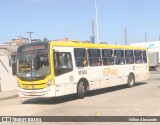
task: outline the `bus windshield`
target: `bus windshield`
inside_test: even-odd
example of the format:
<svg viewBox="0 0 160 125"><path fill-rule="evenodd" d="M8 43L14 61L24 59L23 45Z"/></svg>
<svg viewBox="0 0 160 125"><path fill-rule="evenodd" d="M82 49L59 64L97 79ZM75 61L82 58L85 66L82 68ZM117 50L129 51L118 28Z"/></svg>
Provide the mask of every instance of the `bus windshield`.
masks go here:
<svg viewBox="0 0 160 125"><path fill-rule="evenodd" d="M32 54L22 54L18 56L18 63L17 61L18 65L17 76L20 78L37 77L43 77L49 75L50 71L49 60L48 53L40 52Z"/></svg>

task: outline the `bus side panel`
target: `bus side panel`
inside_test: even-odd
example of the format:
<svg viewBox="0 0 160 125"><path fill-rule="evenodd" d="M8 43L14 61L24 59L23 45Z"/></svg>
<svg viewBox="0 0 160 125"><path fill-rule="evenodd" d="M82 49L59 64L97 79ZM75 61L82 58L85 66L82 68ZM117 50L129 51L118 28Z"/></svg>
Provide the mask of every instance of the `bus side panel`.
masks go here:
<svg viewBox="0 0 160 125"><path fill-rule="evenodd" d="M77 93L77 87L79 83L82 79L86 79L88 82L89 85L89 72L88 67L85 67L81 68L83 67L79 67L77 68L74 63L74 76L76 84L76 86L74 88L74 93Z"/></svg>
<svg viewBox="0 0 160 125"><path fill-rule="evenodd" d="M121 76L121 80L122 84L127 84L129 74L132 73L135 75L135 73L134 66L135 68L134 64L126 64L124 65L122 66L124 67L119 68Z"/></svg>
<svg viewBox="0 0 160 125"><path fill-rule="evenodd" d="M129 65L131 66L121 65L115 65L111 66L105 66L103 69L104 74L103 75L105 76L107 83L108 84L105 84L105 80L103 78L103 82L101 82L102 88L107 87L115 86L123 84L126 84L127 82L128 77L129 73L130 72L132 71L131 67L133 66Z"/></svg>
<svg viewBox="0 0 160 125"><path fill-rule="evenodd" d="M127 78L126 77L128 74L127 70L126 65L116 65L115 64L114 69L116 73L115 77L112 79L116 81L113 82L113 85L116 85L114 86L123 84L127 83Z"/></svg>
<svg viewBox="0 0 160 125"><path fill-rule="evenodd" d="M93 67L89 67L89 71L90 85L90 90L100 89L101 87L101 85L100 85L103 74L103 71L102 66L91 66Z"/></svg>
<svg viewBox="0 0 160 125"><path fill-rule="evenodd" d="M89 74L88 67L81 67L77 68L75 65L74 52L72 47L54 47L52 48L60 53L61 52L67 52L71 53L72 62L73 68L73 70L69 72L56 76L55 77L56 92L56 96L60 96L70 94L77 93L77 86L79 81L83 78L85 78L89 83Z"/></svg>
<svg viewBox="0 0 160 125"><path fill-rule="evenodd" d="M117 84L117 76L116 78L117 74L117 70L115 70L114 65L109 66L111 65L107 66L103 66L103 78L101 80L101 88L109 87L114 86Z"/></svg>
<svg viewBox="0 0 160 125"><path fill-rule="evenodd" d="M135 76L136 78L135 77L136 81L142 81L148 79L149 75L148 64L147 63L145 64L135 64L135 74L136 74Z"/></svg>
<svg viewBox="0 0 160 125"><path fill-rule="evenodd" d="M55 80L56 92L56 96L60 96L74 93L74 89L76 85L74 84L76 84L74 74L74 70L70 71L66 73L63 73L63 72L59 75L55 76ZM72 56L73 52L73 48L69 47L54 47L52 48L60 53L62 52L71 53ZM72 59L73 61L73 56ZM73 65L73 62L72 63Z"/></svg>

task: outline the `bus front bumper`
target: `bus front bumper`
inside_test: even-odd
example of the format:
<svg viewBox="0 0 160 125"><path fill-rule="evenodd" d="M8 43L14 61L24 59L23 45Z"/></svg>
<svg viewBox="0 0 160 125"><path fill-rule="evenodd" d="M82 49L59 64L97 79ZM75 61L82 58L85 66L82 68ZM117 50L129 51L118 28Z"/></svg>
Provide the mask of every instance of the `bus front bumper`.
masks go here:
<svg viewBox="0 0 160 125"><path fill-rule="evenodd" d="M36 90L27 90L20 88L18 88L18 91L19 97L55 97L55 86L50 86L50 87L42 89Z"/></svg>

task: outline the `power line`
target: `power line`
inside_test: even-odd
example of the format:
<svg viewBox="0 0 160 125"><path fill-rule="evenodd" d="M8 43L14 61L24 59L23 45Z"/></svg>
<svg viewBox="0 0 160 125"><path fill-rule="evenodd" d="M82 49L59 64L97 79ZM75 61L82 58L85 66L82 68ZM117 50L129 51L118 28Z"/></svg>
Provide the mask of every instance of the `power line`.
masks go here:
<svg viewBox="0 0 160 125"><path fill-rule="evenodd" d="M29 31L31 32L26 32L30 34L30 42L32 42L32 35L31 37L32 33L35 33L33 32Z"/></svg>

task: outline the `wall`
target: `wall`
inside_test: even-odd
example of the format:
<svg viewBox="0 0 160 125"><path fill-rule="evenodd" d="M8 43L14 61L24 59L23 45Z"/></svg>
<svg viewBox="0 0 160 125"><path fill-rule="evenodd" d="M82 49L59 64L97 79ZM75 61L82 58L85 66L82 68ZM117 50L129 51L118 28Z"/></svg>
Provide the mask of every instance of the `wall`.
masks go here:
<svg viewBox="0 0 160 125"><path fill-rule="evenodd" d="M0 91L7 91L17 89L17 85L16 76L13 76L12 73L12 68L13 67L9 66L9 60L8 56L0 56L0 89L1 89Z"/></svg>

